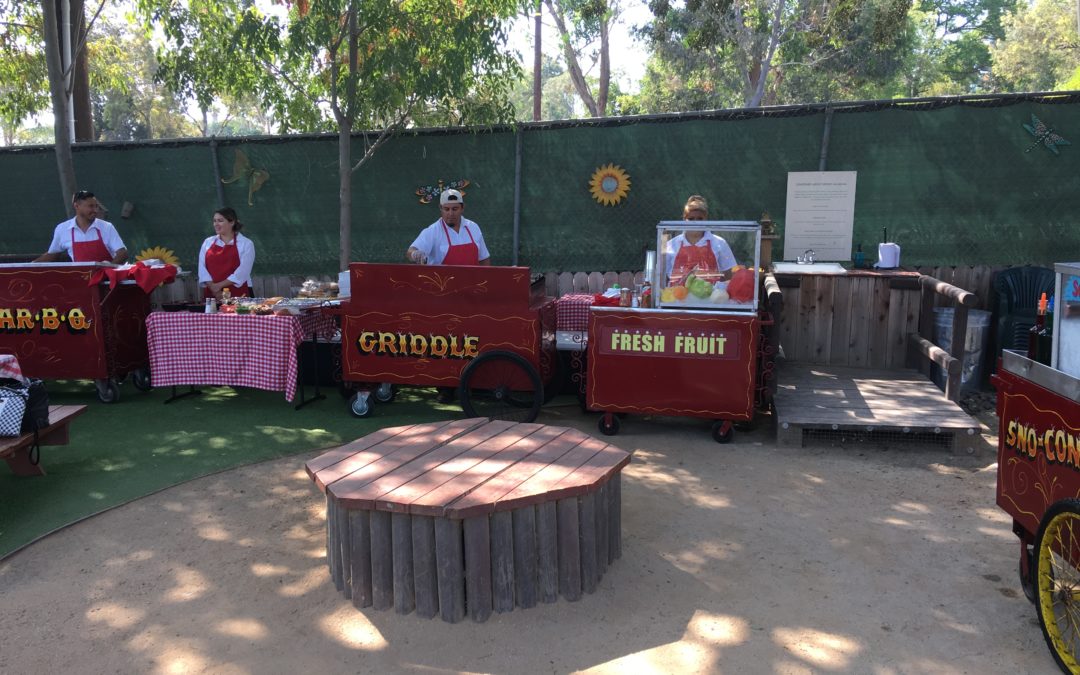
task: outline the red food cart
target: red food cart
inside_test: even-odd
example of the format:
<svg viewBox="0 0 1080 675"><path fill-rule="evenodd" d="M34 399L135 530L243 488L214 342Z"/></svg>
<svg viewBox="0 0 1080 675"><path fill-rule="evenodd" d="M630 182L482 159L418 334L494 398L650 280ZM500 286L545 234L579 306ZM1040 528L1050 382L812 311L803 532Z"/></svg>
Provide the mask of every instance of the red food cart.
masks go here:
<svg viewBox="0 0 1080 675"><path fill-rule="evenodd" d="M118 382L130 373L134 382L141 391L150 389L145 320L150 308L149 296L133 281L115 284L101 283L97 280L105 266L95 263L0 264L0 352L16 355L25 376L46 379L94 379L100 400L109 404L119 399Z"/></svg>
<svg viewBox="0 0 1080 675"><path fill-rule="evenodd" d="M1018 352L1005 349L992 380L998 392L997 405L999 424L997 504L1013 518L1013 531L1020 538L1019 575L1024 594L1035 603L1040 624L1049 649L1063 672L1080 673L1080 264L1059 264L1055 296L1058 303L1053 330L1053 357L1049 366L1035 361Z"/></svg>
<svg viewBox="0 0 1080 675"><path fill-rule="evenodd" d="M467 416L534 421L545 398L545 388L556 376L558 363L554 344L555 318L553 299L545 295L543 279L532 281L529 268L485 266L436 266L354 263L350 265L350 298L332 311L340 317L342 339L342 381L358 391L350 398L350 411L358 417L370 416L374 403L390 402L397 386L454 388Z"/></svg>
<svg viewBox="0 0 1080 675"><path fill-rule="evenodd" d="M686 416L713 419L713 438L722 444L731 440L735 422L750 422L760 401L759 357L765 347L761 338L762 322L770 320L758 310L759 283L760 225L751 221L666 221L658 224L657 263L651 271L653 308L592 306L589 317L586 379L586 407L605 413L598 422L601 433L612 435L619 431L621 414ZM682 247L711 248L719 264L705 263L699 254L691 259L691 265L680 263ZM731 268L735 260L745 264Z"/></svg>

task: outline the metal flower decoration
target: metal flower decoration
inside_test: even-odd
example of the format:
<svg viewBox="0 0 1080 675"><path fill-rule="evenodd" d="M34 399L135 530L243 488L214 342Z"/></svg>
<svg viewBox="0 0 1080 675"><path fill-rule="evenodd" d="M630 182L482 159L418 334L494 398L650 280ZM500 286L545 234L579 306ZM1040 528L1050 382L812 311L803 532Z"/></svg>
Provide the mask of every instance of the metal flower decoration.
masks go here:
<svg viewBox="0 0 1080 675"><path fill-rule="evenodd" d="M179 260L173 251L162 246L158 246L145 249L136 256L136 261L155 260L159 260L164 263L176 266L179 266Z"/></svg>
<svg viewBox="0 0 1080 675"><path fill-rule="evenodd" d="M445 184L440 178L436 185L420 186L414 193L419 196L419 203L426 204L438 199L442 192L447 189L456 189L460 191L463 197L466 193L464 189L470 184L470 180L464 179L453 181Z"/></svg>
<svg viewBox="0 0 1080 675"><path fill-rule="evenodd" d="M601 204L611 206L619 203L628 193L631 183L628 175L621 167L611 164L607 164L596 169L592 176L589 184L592 196Z"/></svg>

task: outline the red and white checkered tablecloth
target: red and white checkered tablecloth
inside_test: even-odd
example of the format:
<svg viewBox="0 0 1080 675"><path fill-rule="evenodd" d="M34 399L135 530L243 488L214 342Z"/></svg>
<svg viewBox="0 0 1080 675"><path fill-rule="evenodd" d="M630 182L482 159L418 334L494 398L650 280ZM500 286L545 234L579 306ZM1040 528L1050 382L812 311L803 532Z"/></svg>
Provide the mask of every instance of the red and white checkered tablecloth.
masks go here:
<svg viewBox="0 0 1080 675"><path fill-rule="evenodd" d="M588 326L589 308L594 304L595 298L593 294L568 294L557 298L556 305L557 331L586 331Z"/></svg>
<svg viewBox="0 0 1080 675"><path fill-rule="evenodd" d="M184 385L221 385L250 387L283 392L290 402L295 396L298 364L296 347L305 339L305 320L298 316L215 314L204 314L185 312L151 312L146 321L152 384L157 387ZM313 317L309 322L313 327L318 317Z"/></svg>
<svg viewBox="0 0 1080 675"><path fill-rule="evenodd" d="M25 380L18 361L14 355L6 354L0 354L0 378L10 378L25 382Z"/></svg>
<svg viewBox="0 0 1080 675"><path fill-rule="evenodd" d="M337 323L333 317L324 314L316 309L311 311L305 311L296 316L300 323L304 336L304 340L309 340L316 339L320 341L331 341L331 339L338 331Z"/></svg>

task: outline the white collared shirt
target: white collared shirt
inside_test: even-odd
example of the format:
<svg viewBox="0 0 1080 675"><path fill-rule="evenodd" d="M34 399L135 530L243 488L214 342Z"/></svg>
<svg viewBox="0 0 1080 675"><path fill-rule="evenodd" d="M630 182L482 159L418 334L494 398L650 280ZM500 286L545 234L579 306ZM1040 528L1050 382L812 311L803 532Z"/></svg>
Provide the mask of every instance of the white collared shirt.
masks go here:
<svg viewBox="0 0 1080 675"><path fill-rule="evenodd" d="M479 227L475 222L462 217L459 229L456 233L452 227L445 226L441 218L420 232L410 247L415 248L425 254L429 264L437 265L442 263L446 256L450 245L460 245L474 242L478 249L478 261L487 260L490 256ZM449 243L447 239L447 232L449 236Z"/></svg>
<svg viewBox="0 0 1080 675"><path fill-rule="evenodd" d="M214 282L206 268L205 261L206 254L211 246L219 246L236 245L240 263L234 272L228 276L228 280L235 286L239 286L245 283L251 284L251 273L255 259L255 247L251 240L240 233L235 233L233 241L226 245L216 234L204 240L198 254L198 283L202 285Z"/></svg>
<svg viewBox="0 0 1080 675"><path fill-rule="evenodd" d="M74 217L66 221L60 223L56 226L52 240L48 249L48 253L66 253L68 257L73 259L72 250L72 242L86 242L100 239L108 250L111 256L115 256L120 249L126 248L115 228L110 222L95 218L84 233L78 226Z"/></svg>

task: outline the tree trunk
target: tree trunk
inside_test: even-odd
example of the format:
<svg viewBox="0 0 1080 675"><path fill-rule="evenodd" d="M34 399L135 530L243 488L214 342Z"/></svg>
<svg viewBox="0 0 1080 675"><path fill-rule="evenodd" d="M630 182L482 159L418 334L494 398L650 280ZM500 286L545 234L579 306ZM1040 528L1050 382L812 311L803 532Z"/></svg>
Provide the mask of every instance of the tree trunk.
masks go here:
<svg viewBox="0 0 1080 675"><path fill-rule="evenodd" d="M570 40L570 36L564 18L554 7L552 0L543 0L555 21L561 39L563 52L571 79L576 91L586 106L591 117L600 117L597 104L589 88Z"/></svg>
<svg viewBox="0 0 1080 675"><path fill-rule="evenodd" d="M93 112L90 94L88 59L88 49L84 46L76 55L73 77L73 96L75 131L75 141L87 142L96 140L93 121ZM71 40L72 45L85 44L87 39L84 0L71 0L72 34Z"/></svg>
<svg viewBox="0 0 1080 675"><path fill-rule="evenodd" d="M541 29L542 25L541 18L541 0L536 0L535 9L534 63L533 74L534 78L533 87L533 121L540 121L542 114L542 62L541 39Z"/></svg>
<svg viewBox="0 0 1080 675"><path fill-rule="evenodd" d="M65 211L69 217L73 215L72 195L74 194L76 181L71 148L71 139L68 128L68 102L64 80L64 74L60 59L60 40L57 28L57 15L54 0L41 0L43 19L46 58L49 80L49 87L53 105L54 125L54 148L57 161L60 188Z"/></svg>
<svg viewBox="0 0 1080 675"><path fill-rule="evenodd" d="M609 86L610 80L609 37L609 21L606 15L601 21L600 28L600 74L598 87L597 106L599 114L598 116L603 117L607 115Z"/></svg>

